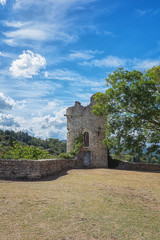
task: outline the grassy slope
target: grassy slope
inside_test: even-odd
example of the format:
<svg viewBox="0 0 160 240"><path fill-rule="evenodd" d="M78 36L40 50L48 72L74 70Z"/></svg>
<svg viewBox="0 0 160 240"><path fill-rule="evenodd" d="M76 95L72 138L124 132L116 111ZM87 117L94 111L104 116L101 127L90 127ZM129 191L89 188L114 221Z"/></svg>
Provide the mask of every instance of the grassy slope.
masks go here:
<svg viewBox="0 0 160 240"><path fill-rule="evenodd" d="M79 239L83 240L106 239L119 239L138 240L142 239L153 240L159 239L160 233L160 173L154 173L134 172L102 169L96 169L92 170L69 170L68 174L51 181L29 182L0 181L0 240L31 240L35 239L52 240L59 240Z"/></svg>

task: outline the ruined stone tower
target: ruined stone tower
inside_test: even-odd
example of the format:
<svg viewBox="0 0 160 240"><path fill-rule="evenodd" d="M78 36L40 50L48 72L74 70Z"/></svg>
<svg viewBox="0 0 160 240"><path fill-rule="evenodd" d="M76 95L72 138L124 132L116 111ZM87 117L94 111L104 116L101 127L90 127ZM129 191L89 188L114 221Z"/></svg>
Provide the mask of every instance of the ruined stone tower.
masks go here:
<svg viewBox="0 0 160 240"><path fill-rule="evenodd" d="M95 116L92 112L92 107L95 103L93 96L91 98L90 104L84 108L79 102L75 102L75 106L67 108L66 112L67 122L67 131L68 129L67 138L67 152L73 150L74 146L74 140L82 133L84 137L84 140L83 145L79 154L78 157L77 163L78 167L103 167L107 168L108 166L108 161L107 148L102 142L102 141L105 137L105 126L106 118L104 117L99 117Z"/></svg>

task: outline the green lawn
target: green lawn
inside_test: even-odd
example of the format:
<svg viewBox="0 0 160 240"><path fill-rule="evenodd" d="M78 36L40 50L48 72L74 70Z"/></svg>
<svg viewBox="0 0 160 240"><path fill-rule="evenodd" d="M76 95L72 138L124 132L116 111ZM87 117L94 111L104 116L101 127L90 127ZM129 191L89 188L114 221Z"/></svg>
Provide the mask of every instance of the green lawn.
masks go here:
<svg viewBox="0 0 160 240"><path fill-rule="evenodd" d="M142 239L153 240L160 240L160 173L151 173L101 169L92 169L90 170L69 170L66 174L57 178L46 181L29 182L17 181L8 181L0 180L0 240L31 240L35 239L40 240L78 240L111 239L115 240L119 239L138 240Z"/></svg>

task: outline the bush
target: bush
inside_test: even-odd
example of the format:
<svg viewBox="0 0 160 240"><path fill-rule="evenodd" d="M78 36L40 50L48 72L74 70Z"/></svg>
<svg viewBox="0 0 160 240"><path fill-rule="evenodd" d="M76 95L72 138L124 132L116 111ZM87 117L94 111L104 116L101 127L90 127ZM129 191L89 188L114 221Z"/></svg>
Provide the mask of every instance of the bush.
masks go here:
<svg viewBox="0 0 160 240"><path fill-rule="evenodd" d="M34 146L30 146L24 145L18 143L14 143L14 146L9 149L10 150L5 153L4 152L3 158L6 159L32 159L36 160L39 159L43 159L50 158L51 157L49 153L46 151L39 149Z"/></svg>
<svg viewBox="0 0 160 240"><path fill-rule="evenodd" d="M71 159L75 158L75 156L79 153L81 148L83 145L83 134L80 134L76 139L75 137L74 144L74 149L71 151L67 153L67 152L65 153L61 153L60 156L59 154L57 158Z"/></svg>
<svg viewBox="0 0 160 240"><path fill-rule="evenodd" d="M65 152L67 153L63 153L59 154L57 158L62 159L73 159L75 156L69 152L70 153Z"/></svg>

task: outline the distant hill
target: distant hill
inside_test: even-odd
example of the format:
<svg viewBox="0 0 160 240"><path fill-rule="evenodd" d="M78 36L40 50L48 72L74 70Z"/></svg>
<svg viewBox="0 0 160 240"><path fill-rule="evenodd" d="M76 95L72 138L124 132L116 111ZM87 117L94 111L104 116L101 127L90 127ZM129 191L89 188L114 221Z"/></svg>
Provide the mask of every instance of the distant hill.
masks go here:
<svg viewBox="0 0 160 240"><path fill-rule="evenodd" d="M34 146L42 150L46 150L51 154L54 156L58 155L61 153L67 152L66 151L66 142L61 141L57 139L51 138L45 139L47 140L42 140L42 139L30 136L29 134L21 131L15 132L12 129L11 131L7 130L6 131L0 130L0 156L1 156L11 148L16 142L22 144L30 146Z"/></svg>

